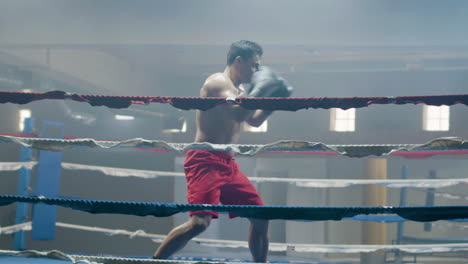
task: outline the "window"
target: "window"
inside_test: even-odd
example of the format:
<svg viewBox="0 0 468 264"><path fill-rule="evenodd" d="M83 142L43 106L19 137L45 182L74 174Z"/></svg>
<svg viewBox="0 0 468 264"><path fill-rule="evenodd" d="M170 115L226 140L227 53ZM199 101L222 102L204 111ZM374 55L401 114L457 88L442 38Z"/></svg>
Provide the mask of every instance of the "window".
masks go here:
<svg viewBox="0 0 468 264"><path fill-rule="evenodd" d="M120 115L116 114L115 117L116 120L134 120L135 118L134 116L126 115Z"/></svg>
<svg viewBox="0 0 468 264"><path fill-rule="evenodd" d="M24 122L26 118L30 118L31 116L31 110L26 109L22 109L20 110L19 111L18 128L19 131L22 132L23 132L24 128Z"/></svg>
<svg viewBox="0 0 468 264"><path fill-rule="evenodd" d="M450 110L449 106L434 106L424 105L423 112L423 130L428 131L449 131L449 118Z"/></svg>
<svg viewBox="0 0 468 264"><path fill-rule="evenodd" d="M187 131L187 121L184 119L178 119L178 121L176 125L175 122L165 122L164 127L165 125L165 129L162 130L163 133L186 133Z"/></svg>
<svg viewBox="0 0 468 264"><path fill-rule="evenodd" d="M347 109L349 110L344 110L337 108L332 108L330 112L331 113L330 122L330 129L331 131L342 132L351 132L355 131L355 108Z"/></svg>
<svg viewBox="0 0 468 264"><path fill-rule="evenodd" d="M243 129L244 131L249 132L260 133L264 133L268 131L268 120L265 120L262 124L261 126L257 127L250 126L250 125L245 122L244 121Z"/></svg>

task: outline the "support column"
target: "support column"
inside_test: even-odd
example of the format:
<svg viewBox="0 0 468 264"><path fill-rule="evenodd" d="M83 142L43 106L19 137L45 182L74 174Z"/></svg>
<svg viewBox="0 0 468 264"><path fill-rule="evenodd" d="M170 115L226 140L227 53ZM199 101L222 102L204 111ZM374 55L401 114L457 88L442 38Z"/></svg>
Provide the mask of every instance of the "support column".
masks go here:
<svg viewBox="0 0 468 264"><path fill-rule="evenodd" d="M25 196L30 194L29 191L30 186L31 170L24 168L20 168L18 185L17 192L18 195L23 195ZM28 213L29 211L30 205L26 203L16 203L16 219L15 224L21 224L27 222L29 219ZM26 244L25 231L21 230L16 232L14 236L14 250L22 250L26 249ZM20 162L26 162L31 161L32 153L32 149L24 146L22 146L20 152ZM22 132L23 134L34 133L34 118L28 118L24 120L24 128Z"/></svg>
<svg viewBox="0 0 468 264"><path fill-rule="evenodd" d="M362 222L363 229L362 240L363 244L381 245L387 243L387 231L386 224L373 222ZM364 178L371 180L387 179L387 160L382 158L370 158L365 160L364 173L365 173ZM387 191L385 187L373 185L368 185L365 189L364 198L365 206L383 206L387 205ZM361 263L365 264L384 263L384 254L379 252L373 253L365 253L361 254Z"/></svg>

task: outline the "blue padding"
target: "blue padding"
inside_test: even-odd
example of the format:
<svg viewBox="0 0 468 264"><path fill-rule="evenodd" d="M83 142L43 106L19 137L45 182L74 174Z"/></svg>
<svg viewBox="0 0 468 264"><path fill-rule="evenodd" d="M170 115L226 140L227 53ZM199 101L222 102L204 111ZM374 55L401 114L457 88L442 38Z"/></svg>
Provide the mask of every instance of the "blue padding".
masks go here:
<svg viewBox="0 0 468 264"><path fill-rule="evenodd" d="M17 193L19 195L28 195L29 191L31 176L31 170L23 167L20 170L18 182ZM16 213L15 224L20 224L28 221L29 204L17 203ZM14 250L21 250L25 248L25 232L22 230L15 233L14 238ZM26 162L31 161L32 153L32 149L24 146L22 146L20 152L20 162ZM34 124L35 120L32 118L26 118L24 121L24 126L23 133L33 133Z"/></svg>
<svg viewBox="0 0 468 264"><path fill-rule="evenodd" d="M60 175L61 170L62 154L61 152L57 152L41 151L40 154L38 164L38 172L36 181L35 192L38 195L49 197L57 197L59 193ZM54 240L55 233L56 211L56 207L54 206L43 204L37 204L33 207L31 239L36 240Z"/></svg>
<svg viewBox="0 0 468 264"><path fill-rule="evenodd" d="M180 204L149 203L139 202L123 202L100 200L86 200L55 198L7 195L0 195L0 205L7 205L15 202L42 203L50 205L56 205L92 213L99 213L122 214L144 216L151 215L159 217L166 217L180 212L201 211L232 212L238 216L243 217L266 219L309 220L340 220L346 217L351 217L362 214L396 214L408 220L425 222L431 221L468 218L468 206L443 206L427 207L423 206L415 207L327 207L269 206L235 205Z"/></svg>

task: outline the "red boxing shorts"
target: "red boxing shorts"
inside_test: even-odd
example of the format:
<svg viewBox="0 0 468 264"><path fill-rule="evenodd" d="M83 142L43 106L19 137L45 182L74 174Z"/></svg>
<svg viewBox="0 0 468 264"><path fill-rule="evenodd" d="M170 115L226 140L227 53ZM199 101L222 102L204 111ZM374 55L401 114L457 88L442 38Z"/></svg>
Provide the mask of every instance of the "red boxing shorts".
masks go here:
<svg viewBox="0 0 468 264"><path fill-rule="evenodd" d="M264 204L256 189L247 177L239 170L239 166L231 156L224 152L197 150L188 150L186 156L184 166L187 182L187 198L189 204L217 204L221 203L227 205L264 205ZM218 212L194 211L190 215L201 213L211 214L214 218L218 218ZM229 213L231 218L235 217L233 213Z"/></svg>

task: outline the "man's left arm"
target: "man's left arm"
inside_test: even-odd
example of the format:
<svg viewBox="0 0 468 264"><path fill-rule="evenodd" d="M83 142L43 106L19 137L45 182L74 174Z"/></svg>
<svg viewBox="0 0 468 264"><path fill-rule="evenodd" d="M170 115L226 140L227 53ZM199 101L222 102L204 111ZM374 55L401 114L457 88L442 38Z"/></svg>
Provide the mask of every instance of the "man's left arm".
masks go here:
<svg viewBox="0 0 468 264"><path fill-rule="evenodd" d="M251 97L290 97L293 91L292 86L283 78L279 76L268 67L262 66L259 71L255 73L252 79L252 86L248 95ZM272 111L264 110L256 110L246 121L250 126L259 127L272 113Z"/></svg>
<svg viewBox="0 0 468 264"><path fill-rule="evenodd" d="M258 109L250 116L250 118L245 121L251 126L256 127L260 127L263 123L264 121L268 119L268 118L272 113L272 111L269 111Z"/></svg>

